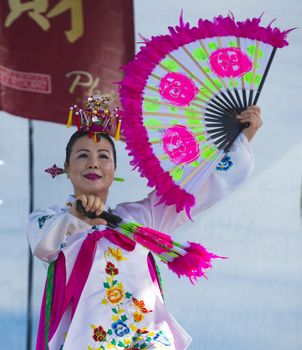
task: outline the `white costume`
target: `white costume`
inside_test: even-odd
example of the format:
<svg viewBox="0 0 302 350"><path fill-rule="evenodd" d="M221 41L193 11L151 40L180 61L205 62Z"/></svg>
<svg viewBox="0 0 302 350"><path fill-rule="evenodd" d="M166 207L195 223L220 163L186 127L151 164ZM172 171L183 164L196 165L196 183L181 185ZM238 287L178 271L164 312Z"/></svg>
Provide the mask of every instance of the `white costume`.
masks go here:
<svg viewBox="0 0 302 350"><path fill-rule="evenodd" d="M190 336L183 330L165 308L159 287L147 261L149 251L137 244L132 252L116 245L106 238L101 238L97 243L96 252L90 272L71 321L71 309L67 309L49 343L49 350L75 350L124 349L187 349L191 341ZM67 206L62 208L55 206L47 209L37 210L30 215L28 231L28 236L33 254L42 260L48 262L55 260L60 251L64 253L66 264L66 282L70 275L78 253L85 238L93 230L88 224L70 214ZM245 136L241 134L233 145L229 153L233 164L227 171L215 171L209 177L207 182L200 187L195 195L197 203L192 210L193 216L202 211L230 192L246 179L253 167L253 158L250 146ZM145 199L139 202L119 204L112 212L127 220L137 222L160 231L172 234L176 227L188 220L184 212L176 214L174 206L154 205L159 201L153 192ZM102 230L106 227L98 227Z"/></svg>

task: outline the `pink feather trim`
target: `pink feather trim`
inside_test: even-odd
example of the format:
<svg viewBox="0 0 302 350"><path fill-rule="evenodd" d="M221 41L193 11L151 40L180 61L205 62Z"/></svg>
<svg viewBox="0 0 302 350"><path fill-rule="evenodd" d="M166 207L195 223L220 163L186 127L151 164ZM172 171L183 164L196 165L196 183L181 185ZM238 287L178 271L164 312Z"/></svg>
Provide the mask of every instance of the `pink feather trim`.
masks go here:
<svg viewBox="0 0 302 350"><path fill-rule="evenodd" d="M184 208L190 218L190 209L195 205L195 200L194 196L174 183L172 178L169 173L163 170L159 161L154 154L145 127L143 126L142 115L143 92L147 81L150 75L159 62L169 53L177 49L184 44L188 44L196 40L212 37L230 35L260 40L273 46L280 48L289 44L285 39L290 30L285 31L281 31L277 28L272 28L270 24L266 27L260 27L261 17L257 18L247 19L244 21L235 21L233 14L226 17L218 16L211 21L202 19L199 19L197 27L190 27L189 23L184 23L181 13L180 21L180 25L175 27L169 27L170 35L162 35L150 38L151 40L144 39L144 45L132 61L124 67L125 75L124 79L120 83L120 99L124 110L123 127L123 132L127 146L128 154L134 159L130 162L134 169L137 168L141 176L148 178L148 186L156 188L156 193L160 198L159 203L163 203L176 206L176 212L181 212Z"/></svg>
<svg viewBox="0 0 302 350"><path fill-rule="evenodd" d="M183 256L179 256L172 261L167 263L169 269L176 273L179 277L183 276L187 276L190 280L192 284L196 281L198 277L203 277L207 278L204 271L205 270L212 267L211 263L212 259L224 259L227 257L222 257L215 254L209 252L201 245L197 243L191 242L187 242L191 245L187 248L183 248L187 251L187 254Z"/></svg>

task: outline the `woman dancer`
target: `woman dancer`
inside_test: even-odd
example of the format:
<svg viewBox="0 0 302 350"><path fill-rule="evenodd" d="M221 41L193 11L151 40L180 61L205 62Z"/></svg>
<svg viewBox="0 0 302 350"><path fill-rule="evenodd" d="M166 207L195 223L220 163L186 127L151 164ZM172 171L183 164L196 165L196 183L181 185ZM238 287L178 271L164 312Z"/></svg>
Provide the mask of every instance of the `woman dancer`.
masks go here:
<svg viewBox="0 0 302 350"><path fill-rule="evenodd" d="M66 206L53 206L49 208L37 210L31 214L29 219L28 236L33 254L47 263L56 262L54 270L49 270L48 276L54 273L53 286L46 285L41 311L37 345L37 349L64 350L85 349L89 350L112 349L187 349L191 341L190 337L171 316L164 305L157 270L153 257L145 248L106 228L106 222L100 218L91 219L77 211L76 200L80 199L86 211L100 215L108 206L110 189L117 165L115 145L104 129L98 135L98 143L89 137L92 129L86 131L82 128L71 136L66 148L65 170L75 190L69 198ZM238 116L241 122L250 124L235 141L229 153L233 165L227 164L228 171L221 171L221 165L198 190L196 196L197 202L192 211L193 217L230 192L245 180L254 165L250 142L262 124L259 107L252 106ZM171 233L180 225L188 220L184 212L176 213L174 206L154 205L159 201L153 191L148 197L140 201L119 204L112 212L127 220L137 222L160 231ZM101 100L93 99L93 104Z"/></svg>

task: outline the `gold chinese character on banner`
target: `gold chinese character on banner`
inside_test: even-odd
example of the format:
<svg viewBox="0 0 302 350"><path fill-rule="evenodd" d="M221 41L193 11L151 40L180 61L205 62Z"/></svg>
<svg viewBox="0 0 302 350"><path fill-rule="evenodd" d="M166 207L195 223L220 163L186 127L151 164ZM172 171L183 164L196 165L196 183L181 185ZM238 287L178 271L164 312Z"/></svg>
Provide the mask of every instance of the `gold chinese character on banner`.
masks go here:
<svg viewBox="0 0 302 350"><path fill-rule="evenodd" d="M28 15L44 30L48 30L50 26L49 20L42 15L48 8L48 0L35 0L23 3L19 0L8 0L8 4L11 11L7 17L5 21L5 27L10 27L13 22L24 12L28 12Z"/></svg>
<svg viewBox="0 0 302 350"><path fill-rule="evenodd" d="M25 11L43 30L47 31L50 27L50 19L70 10L71 15L71 28L65 32L68 41L72 43L81 37L84 33L84 21L82 0L60 0L47 14L48 4L48 0L33 0L25 2L21 2L21 0L7 0L10 11L5 21L5 27L10 27Z"/></svg>
<svg viewBox="0 0 302 350"><path fill-rule="evenodd" d="M83 9L82 0L61 0L47 15L48 18L52 18L68 10L72 11L71 12L71 29L65 32L67 39L72 43L74 42L84 34L84 22Z"/></svg>

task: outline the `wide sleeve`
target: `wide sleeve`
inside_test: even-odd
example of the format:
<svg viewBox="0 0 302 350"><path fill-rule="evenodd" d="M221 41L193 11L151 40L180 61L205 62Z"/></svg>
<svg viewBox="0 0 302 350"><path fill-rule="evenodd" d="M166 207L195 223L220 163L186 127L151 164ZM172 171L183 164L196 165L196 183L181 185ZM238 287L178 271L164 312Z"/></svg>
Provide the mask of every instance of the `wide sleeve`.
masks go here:
<svg viewBox="0 0 302 350"><path fill-rule="evenodd" d="M200 213L230 193L236 188L240 186L250 174L254 166L254 158L251 146L244 134L241 133L232 146L228 154L228 163L225 169L221 170L214 170L205 181L198 186L195 191L195 206L191 209L191 213L193 220ZM149 196L141 201L130 203L122 203L116 209L117 214L127 219L136 221L160 231L172 234L175 229L180 225L190 220L184 211L177 213L174 206L167 206L163 204L157 205L159 199L153 191Z"/></svg>
<svg viewBox="0 0 302 350"><path fill-rule="evenodd" d="M73 234L87 231L91 226L81 220L70 214L68 210L61 209L55 206L50 208L37 210L30 215L27 230L27 234L29 242L33 255L44 261L48 262L56 259L59 252L67 237Z"/></svg>

